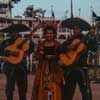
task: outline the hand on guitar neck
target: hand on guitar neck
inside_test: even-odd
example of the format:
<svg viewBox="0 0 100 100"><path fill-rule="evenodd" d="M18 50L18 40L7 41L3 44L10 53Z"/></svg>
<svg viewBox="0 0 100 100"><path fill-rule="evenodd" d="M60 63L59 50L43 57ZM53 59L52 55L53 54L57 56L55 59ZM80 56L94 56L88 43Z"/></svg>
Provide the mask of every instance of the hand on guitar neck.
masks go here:
<svg viewBox="0 0 100 100"><path fill-rule="evenodd" d="M81 42L79 39L76 39L74 40L73 41L70 45L67 46L68 49L72 49L77 47Z"/></svg>

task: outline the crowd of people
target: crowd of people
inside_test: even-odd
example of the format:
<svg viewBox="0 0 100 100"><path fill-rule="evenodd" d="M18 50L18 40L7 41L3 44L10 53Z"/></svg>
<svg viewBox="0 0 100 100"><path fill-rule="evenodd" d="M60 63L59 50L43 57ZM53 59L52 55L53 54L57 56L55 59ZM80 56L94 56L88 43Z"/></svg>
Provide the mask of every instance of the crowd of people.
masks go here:
<svg viewBox="0 0 100 100"><path fill-rule="evenodd" d="M24 39L20 37L16 31L10 31L10 38L3 41L0 45L0 56L4 56L4 63L5 73L7 81L6 86L6 92L7 100L13 100L13 95L15 84L16 83L17 83L19 95L20 100L26 100L27 86L27 80L28 82L27 75L28 73L26 64L27 60L26 57L33 53L35 54L36 58L38 61L36 66L37 68L36 70L34 84L32 89L31 100L72 100L75 92L76 84L78 84L80 91L82 95L82 100L92 100L92 94L89 77L87 72L89 65L88 67L87 61L88 55L90 51L94 53L97 51L98 44L97 43L95 31L95 26L91 27L91 28L87 34L85 35L82 34L83 29L78 25L73 25L75 26L71 29L73 30L73 34L70 34L66 40L62 43L61 43L56 40L57 34L57 28L52 25L48 24L50 25L45 26L43 30L43 34L44 40L40 41L39 42L36 51L34 51L34 44L30 35ZM92 57L96 58L90 52L90 58L88 62L91 63L91 59ZM93 62L96 63L96 60Z"/></svg>

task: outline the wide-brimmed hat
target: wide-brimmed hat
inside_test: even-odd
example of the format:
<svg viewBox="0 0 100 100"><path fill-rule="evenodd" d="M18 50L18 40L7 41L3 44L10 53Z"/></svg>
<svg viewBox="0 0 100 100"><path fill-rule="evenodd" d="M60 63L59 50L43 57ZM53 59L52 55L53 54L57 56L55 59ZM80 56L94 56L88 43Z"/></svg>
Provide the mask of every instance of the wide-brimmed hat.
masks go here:
<svg viewBox="0 0 100 100"><path fill-rule="evenodd" d="M78 26L80 29L85 31L90 30L91 27L89 23L83 19L81 18L75 17L73 18L68 18L62 21L60 25L60 26L65 27L71 29L72 29L76 26Z"/></svg>
<svg viewBox="0 0 100 100"><path fill-rule="evenodd" d="M9 33L16 32L16 33L28 31L30 30L30 28L23 24L13 24L9 25L9 26L5 28L0 30L0 32L7 33Z"/></svg>

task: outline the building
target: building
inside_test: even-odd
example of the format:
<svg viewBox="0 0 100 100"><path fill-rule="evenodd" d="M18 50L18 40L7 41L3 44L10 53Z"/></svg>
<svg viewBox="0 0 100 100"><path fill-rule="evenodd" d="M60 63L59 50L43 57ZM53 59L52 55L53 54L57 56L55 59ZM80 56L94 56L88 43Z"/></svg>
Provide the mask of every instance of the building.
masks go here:
<svg viewBox="0 0 100 100"><path fill-rule="evenodd" d="M6 27L9 22L8 20L3 20L7 18L12 18L12 9L14 6L14 4L19 2L21 0L0 0L0 29L4 27ZM7 24L6 25L6 23L7 23Z"/></svg>
<svg viewBox="0 0 100 100"><path fill-rule="evenodd" d="M36 24L36 19L38 18L37 16L35 20L35 18L31 17L25 17L23 18L19 16L13 17L12 16L12 9L14 6L14 4L19 2L21 0L0 0L0 29L2 29L13 23L22 23L30 27L31 31L33 29L35 24ZM50 17L40 17L39 19L41 20L42 24L42 28L46 26L48 24L53 24L56 28L58 24L59 24L60 20L61 19L57 19ZM42 37L41 32L42 32L41 29L37 31L36 34L37 34L41 37ZM62 36L62 32L60 28L59 36L61 34ZM66 35L66 34L67 33L63 34Z"/></svg>
<svg viewBox="0 0 100 100"><path fill-rule="evenodd" d="M4 20L1 19L3 18L11 18L12 15L11 10L13 6L13 2L12 4L11 0L0 0L0 29L1 29L7 25L5 23L7 22Z"/></svg>
<svg viewBox="0 0 100 100"><path fill-rule="evenodd" d="M12 15L12 11L11 10L13 6L13 2L10 0L0 0L0 19L1 17L4 18L10 18Z"/></svg>

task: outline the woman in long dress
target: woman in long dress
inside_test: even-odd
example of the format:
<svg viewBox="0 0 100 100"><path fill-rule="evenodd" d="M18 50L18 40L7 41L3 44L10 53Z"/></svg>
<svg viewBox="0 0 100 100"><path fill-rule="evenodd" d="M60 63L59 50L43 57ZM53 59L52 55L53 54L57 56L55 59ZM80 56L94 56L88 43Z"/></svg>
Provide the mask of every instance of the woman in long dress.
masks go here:
<svg viewBox="0 0 100 100"><path fill-rule="evenodd" d="M63 79L63 75L58 62L59 61L58 56L56 50L60 44L56 39L55 41L56 35L57 33L55 28L52 26L48 26L44 28L43 33L45 40L44 40L39 44L37 52L37 56L39 61L38 62L36 76L35 78L33 87L31 100L61 100L62 96L62 90L61 92L62 88L61 90Z"/></svg>

